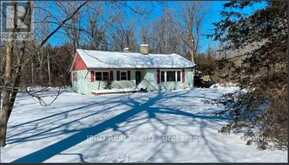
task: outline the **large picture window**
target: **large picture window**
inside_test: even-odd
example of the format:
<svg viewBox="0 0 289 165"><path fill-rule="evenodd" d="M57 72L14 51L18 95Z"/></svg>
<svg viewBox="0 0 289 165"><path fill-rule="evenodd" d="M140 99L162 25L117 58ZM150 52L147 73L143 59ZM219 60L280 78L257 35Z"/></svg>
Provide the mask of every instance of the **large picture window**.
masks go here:
<svg viewBox="0 0 289 165"><path fill-rule="evenodd" d="M175 73L175 71L167 71L167 82L174 81L176 80Z"/></svg>

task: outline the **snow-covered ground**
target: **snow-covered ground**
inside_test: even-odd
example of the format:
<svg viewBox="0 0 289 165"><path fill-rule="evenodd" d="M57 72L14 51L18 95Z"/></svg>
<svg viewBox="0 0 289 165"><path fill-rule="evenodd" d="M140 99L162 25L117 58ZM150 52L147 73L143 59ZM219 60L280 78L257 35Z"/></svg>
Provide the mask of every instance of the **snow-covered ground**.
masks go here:
<svg viewBox="0 0 289 165"><path fill-rule="evenodd" d="M287 151L271 150L258 150L255 145L248 146L237 134L226 135L217 132L229 120L224 116L218 116L213 113L222 110L223 106L212 101L227 92L231 92L237 88L221 88L217 88L185 90L170 92L162 92L106 95L102 96L86 96L66 91L50 106L40 106L34 99L24 94L19 94L9 122L7 137L7 146L1 150L1 162L8 162L287 162Z"/></svg>

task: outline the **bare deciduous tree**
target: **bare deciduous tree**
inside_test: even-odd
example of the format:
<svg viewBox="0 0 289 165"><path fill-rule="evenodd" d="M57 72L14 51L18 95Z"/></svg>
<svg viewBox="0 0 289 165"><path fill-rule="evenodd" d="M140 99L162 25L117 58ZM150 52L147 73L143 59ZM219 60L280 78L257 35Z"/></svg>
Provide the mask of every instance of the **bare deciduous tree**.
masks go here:
<svg viewBox="0 0 289 165"><path fill-rule="evenodd" d="M0 114L0 145L5 147L6 143L6 138L7 124L15 102L16 96L20 88L20 79L22 75L22 68L27 64L27 60L23 58L28 52L26 46L28 43L24 41L20 43L16 40L15 35L11 35L13 38L6 42L6 49L4 63L3 80L4 82L2 87L1 85L2 107ZM60 23L57 27L44 38L40 43L40 48L68 21L73 18L74 15L78 13L81 8L86 5L88 1L84 1L69 15L64 19ZM18 31L17 24L17 1L13 1L14 14L13 27L13 34L14 34ZM29 8L31 12L33 8L31 0L29 2L30 5Z"/></svg>
<svg viewBox="0 0 289 165"><path fill-rule="evenodd" d="M179 20L180 29L182 29L181 34L181 38L184 43L188 49L188 50L190 57L189 57L193 62L194 60L194 56L197 54L199 45L200 35L200 31L202 23L204 19L205 13L203 9L201 9L205 7L199 2L184 2L182 11L181 16L182 17L181 22Z"/></svg>

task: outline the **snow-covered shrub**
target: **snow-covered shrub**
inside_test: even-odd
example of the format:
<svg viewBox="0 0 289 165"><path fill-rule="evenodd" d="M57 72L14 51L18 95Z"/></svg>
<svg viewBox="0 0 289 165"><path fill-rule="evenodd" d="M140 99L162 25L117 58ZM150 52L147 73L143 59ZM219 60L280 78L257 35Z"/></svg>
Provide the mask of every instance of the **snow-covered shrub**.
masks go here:
<svg viewBox="0 0 289 165"><path fill-rule="evenodd" d="M288 142L285 137L288 137L283 135L286 131L280 130L285 128L280 126L280 121L275 120L280 120L280 116L276 116L275 112L273 116L271 112L277 109L284 110L288 104L281 103L285 99L278 99L272 102L272 100L266 98L260 97L263 95L256 95L255 91L251 92L246 92L238 91L238 92L226 94L218 101L223 104L224 104L226 108L224 112L231 118L231 122L223 127L219 132L224 133L239 133L243 134L243 138L247 141L247 146L253 143L256 144L259 149L265 149L274 146L280 149L286 147ZM288 116L281 112L280 111L279 115L283 114L283 122L286 121ZM276 137L276 135L280 135L281 137ZM287 100L288 102L288 95Z"/></svg>

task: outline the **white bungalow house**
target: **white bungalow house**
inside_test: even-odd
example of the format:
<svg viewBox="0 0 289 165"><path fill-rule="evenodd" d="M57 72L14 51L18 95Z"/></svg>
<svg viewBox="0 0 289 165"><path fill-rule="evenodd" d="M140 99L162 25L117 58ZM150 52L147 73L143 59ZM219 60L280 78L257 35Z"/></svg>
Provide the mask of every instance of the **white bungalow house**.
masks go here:
<svg viewBox="0 0 289 165"><path fill-rule="evenodd" d="M131 92L141 90L153 91L156 90L171 90L193 88L194 84L194 70L195 64L178 54L152 54L148 53L148 45L143 43L140 47L140 53L124 51L126 52L115 52L107 51L89 50L77 49L70 71L71 73L72 88L77 92L83 94L98 94L120 92Z"/></svg>

